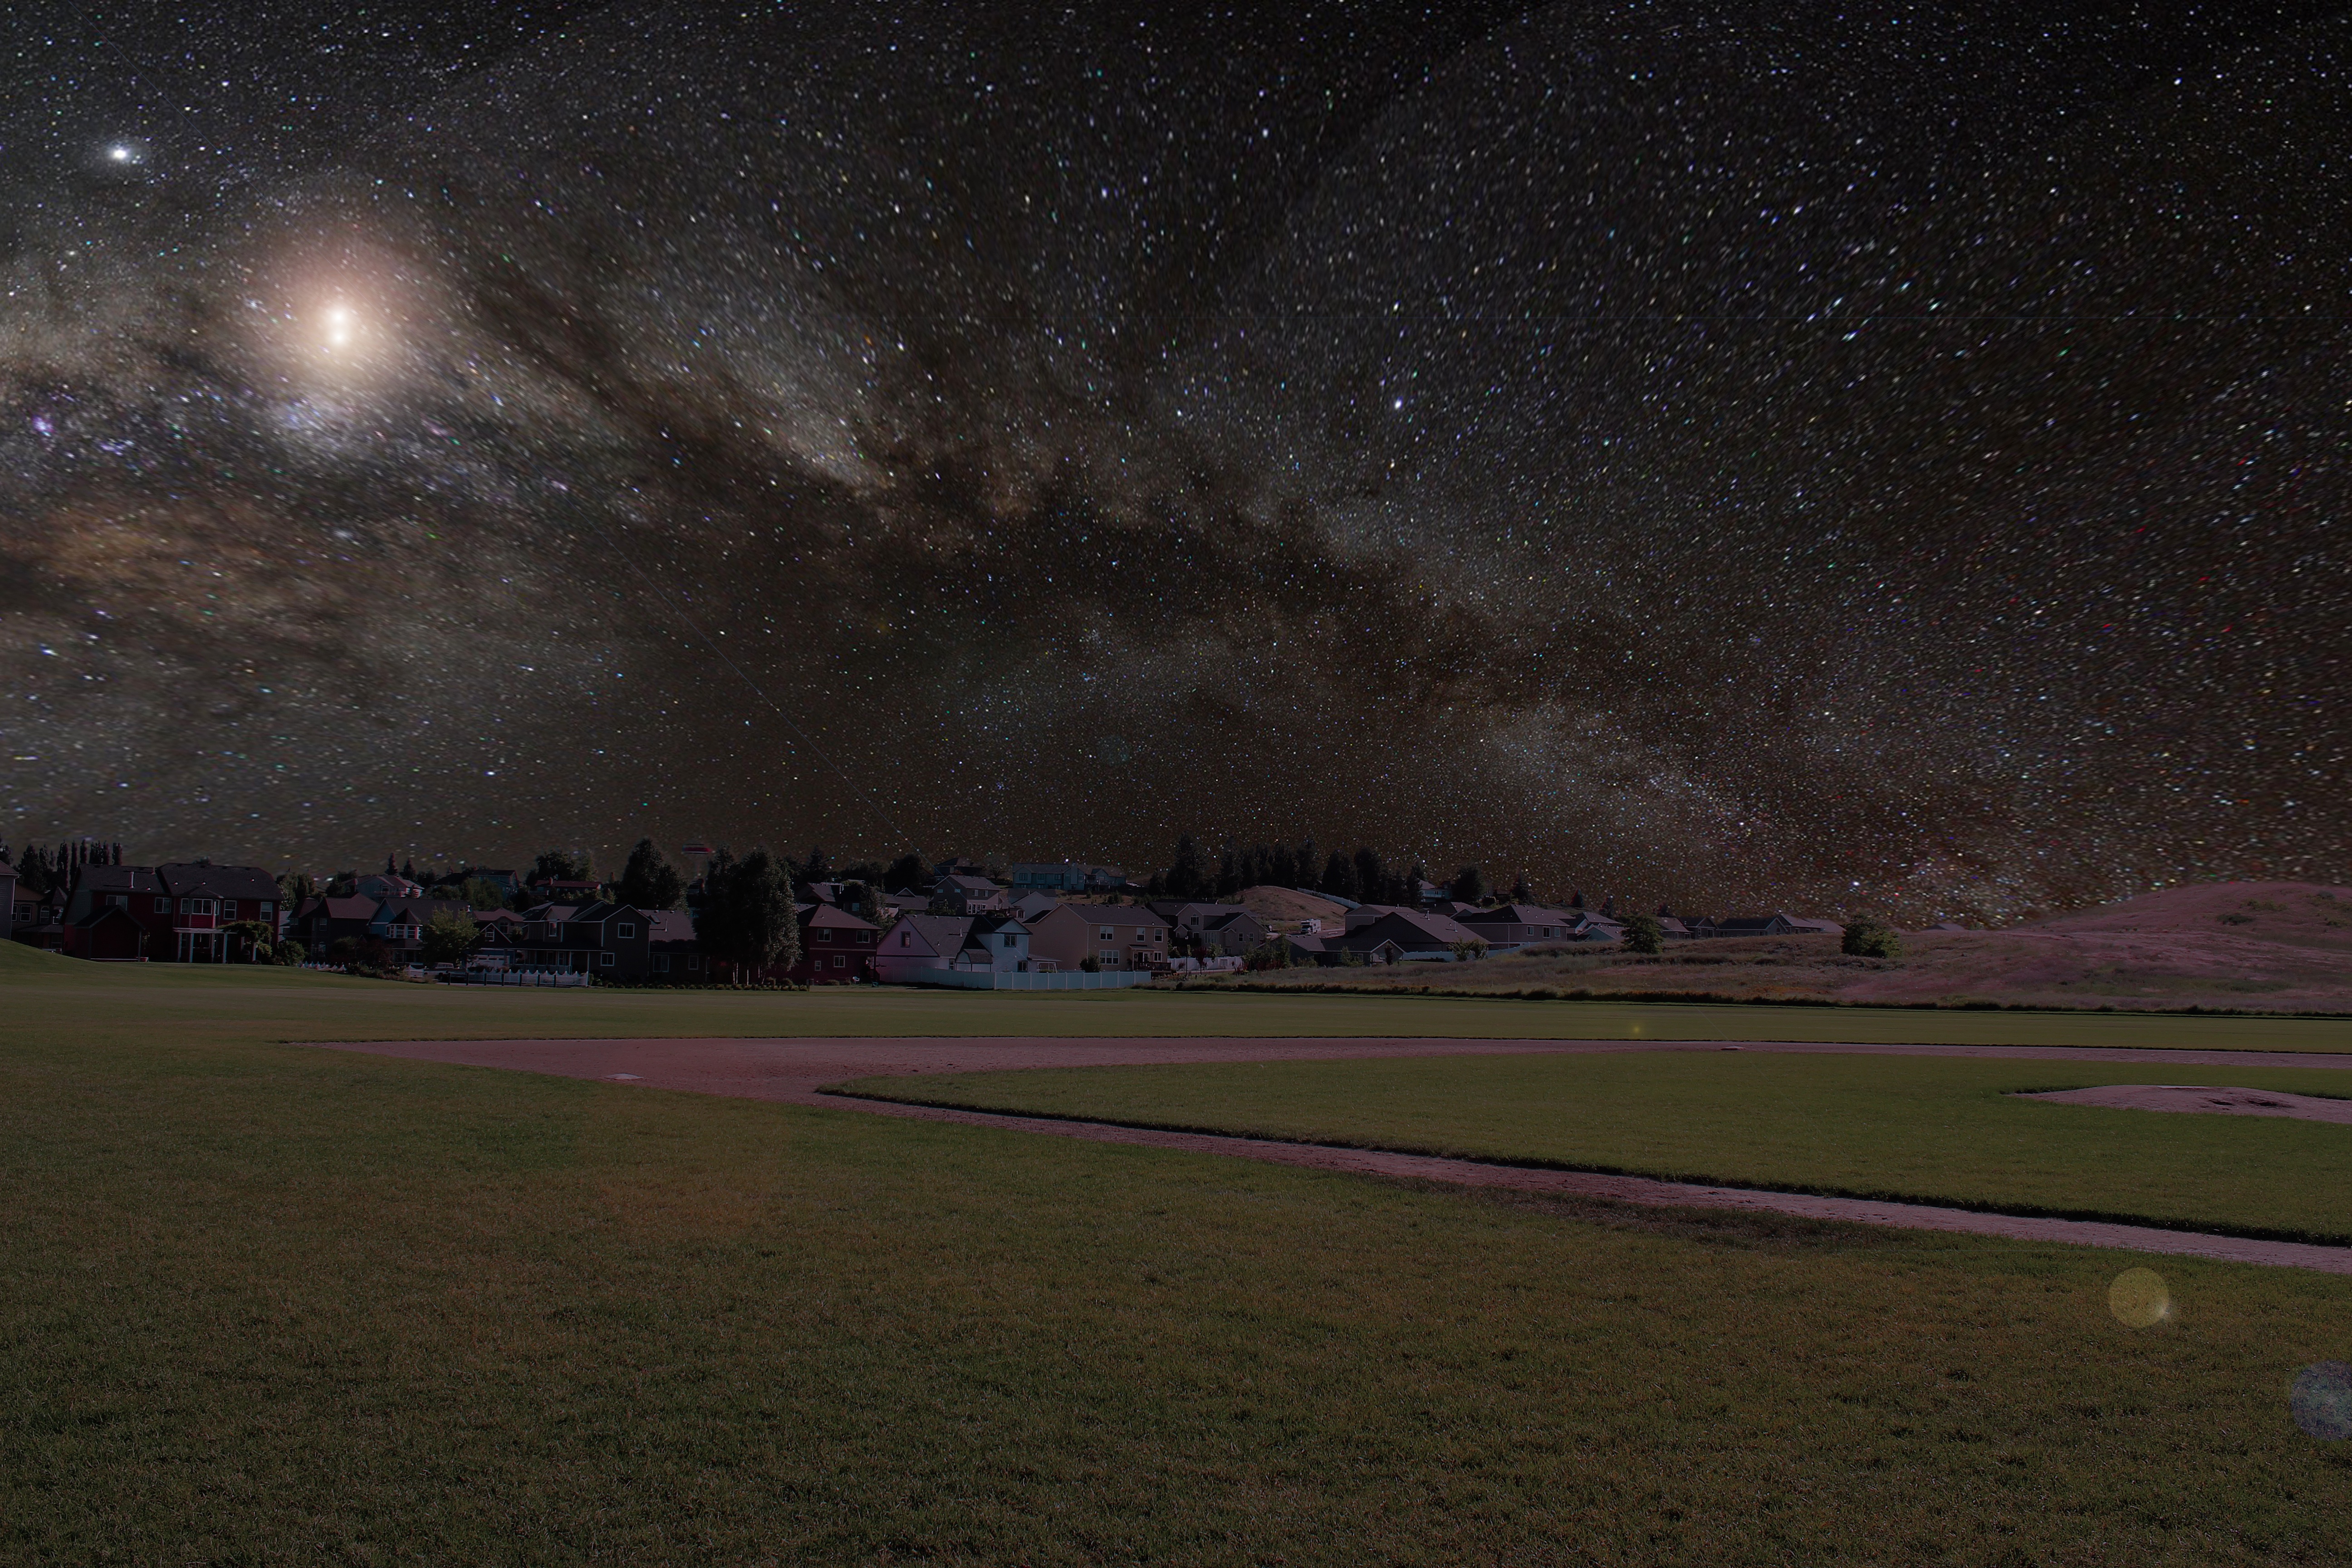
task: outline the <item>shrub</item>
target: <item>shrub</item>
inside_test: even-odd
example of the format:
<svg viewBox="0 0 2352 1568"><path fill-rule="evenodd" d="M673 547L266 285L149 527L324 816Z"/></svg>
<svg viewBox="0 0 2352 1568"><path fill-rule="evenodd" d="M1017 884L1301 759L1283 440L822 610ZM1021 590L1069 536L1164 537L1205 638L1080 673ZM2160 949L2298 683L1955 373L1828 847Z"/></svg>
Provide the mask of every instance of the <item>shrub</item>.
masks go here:
<svg viewBox="0 0 2352 1568"><path fill-rule="evenodd" d="M1623 929L1623 948L1630 952L1655 955L1662 952L1664 940L1662 922L1654 915L1637 913L1627 918Z"/></svg>
<svg viewBox="0 0 2352 1568"><path fill-rule="evenodd" d="M1849 955L1885 959L1900 958L1902 951L1899 935L1890 925L1875 917L1864 916L1844 927L1841 951Z"/></svg>

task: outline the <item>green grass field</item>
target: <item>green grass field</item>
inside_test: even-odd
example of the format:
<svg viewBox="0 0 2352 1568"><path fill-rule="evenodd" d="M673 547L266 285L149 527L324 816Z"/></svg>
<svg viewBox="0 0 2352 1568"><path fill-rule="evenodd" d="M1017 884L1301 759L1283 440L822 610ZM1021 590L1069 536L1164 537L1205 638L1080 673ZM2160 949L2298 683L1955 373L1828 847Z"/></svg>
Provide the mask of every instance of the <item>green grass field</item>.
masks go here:
<svg viewBox="0 0 2352 1568"><path fill-rule="evenodd" d="M2352 1243L2352 1127L2286 1119L2129 1111L2019 1100L2013 1091L2183 1081L2183 1068L2149 1064L1715 1052L1485 1057L1075 1068L868 1079L844 1087L856 1093L971 1108L1529 1163L1686 1180L2147 1223L2296 1239ZM2200 1067L2188 1079L2352 1098L2352 1070Z"/></svg>
<svg viewBox="0 0 2352 1568"><path fill-rule="evenodd" d="M2352 1280L2159 1258L2179 1310L2156 1329L2126 1329L2105 1307L2114 1275L2151 1259L2065 1247L1481 1197L1174 1152L286 1047L275 1039L397 1034L941 1032L941 1018L1085 1019L1066 1032L1275 1032L1247 997L1193 1013L1145 998L990 998L1002 1011L958 1014L928 997L480 997L309 977L10 967L0 999L0 1555L11 1561L1234 1563L2317 1563L2339 1558L2352 1530L2352 1446L2308 1440L2287 1419L2285 1390L2302 1364L2352 1354Z"/></svg>
<svg viewBox="0 0 2352 1568"><path fill-rule="evenodd" d="M1801 1007L1154 991L1021 994L866 987L794 992L502 990L372 981L300 971L89 965L0 942L0 1034L72 1017L86 1026L171 1030L176 1038L343 1039L673 1036L1394 1036L1451 1037L1826 1041L1843 1043L2047 1044L2352 1052L2352 1019Z"/></svg>

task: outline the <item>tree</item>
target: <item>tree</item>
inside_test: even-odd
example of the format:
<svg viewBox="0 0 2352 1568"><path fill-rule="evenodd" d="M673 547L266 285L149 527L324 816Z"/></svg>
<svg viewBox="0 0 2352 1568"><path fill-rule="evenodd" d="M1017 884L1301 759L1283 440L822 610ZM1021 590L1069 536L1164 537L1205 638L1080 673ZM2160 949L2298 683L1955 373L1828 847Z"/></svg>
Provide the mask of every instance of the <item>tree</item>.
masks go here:
<svg viewBox="0 0 2352 1568"><path fill-rule="evenodd" d="M448 909L436 910L423 925L419 932L423 959L429 965L462 963L471 952L478 933L478 928L471 917Z"/></svg>
<svg viewBox="0 0 2352 1568"><path fill-rule="evenodd" d="M894 860L881 879L884 888L891 892L918 891L927 887L931 879L927 868L919 854L909 852Z"/></svg>
<svg viewBox="0 0 2352 1568"><path fill-rule="evenodd" d="M386 876L398 876L398 869L394 857L392 853L388 853L385 861L383 874Z"/></svg>
<svg viewBox="0 0 2352 1568"><path fill-rule="evenodd" d="M1216 896L1222 899L1229 899L1240 891L1243 885L1243 877L1236 852L1230 847L1223 851L1214 889Z"/></svg>
<svg viewBox="0 0 2352 1568"><path fill-rule="evenodd" d="M1627 917L1623 926L1623 947L1628 952L1656 954L1663 951L1663 927L1658 917L1647 914L1636 913Z"/></svg>
<svg viewBox="0 0 2352 1568"><path fill-rule="evenodd" d="M1422 898L1422 886L1429 880L1426 868L1415 862L1409 868L1402 882L1400 896L1395 901L1405 906L1418 905Z"/></svg>
<svg viewBox="0 0 2352 1568"><path fill-rule="evenodd" d="M1465 866L1459 868L1448 889L1451 898L1456 901L1474 904L1483 901L1486 893L1486 886L1480 867Z"/></svg>
<svg viewBox="0 0 2352 1568"><path fill-rule="evenodd" d="M496 910L503 906L507 900L498 885L486 879L478 876L467 878L458 888L457 896L471 910Z"/></svg>
<svg viewBox="0 0 2352 1568"><path fill-rule="evenodd" d="M1358 886L1353 863L1349 857L1335 850L1327 859L1320 880L1319 891L1352 900L1356 899Z"/></svg>
<svg viewBox="0 0 2352 1568"><path fill-rule="evenodd" d="M837 907L887 931L899 919L899 910L887 900L878 887L863 881L852 881L843 885Z"/></svg>
<svg viewBox="0 0 2352 1568"><path fill-rule="evenodd" d="M1244 961L1244 968L1252 972L1293 968L1295 961L1290 945L1277 937L1272 937L1250 952Z"/></svg>
<svg viewBox="0 0 2352 1568"><path fill-rule="evenodd" d="M617 883L617 894L621 901L644 911L676 910L684 896L685 878L667 859L661 849L649 837L641 839L630 853Z"/></svg>
<svg viewBox="0 0 2352 1568"><path fill-rule="evenodd" d="M299 966L309 961L309 953L306 944L298 940L289 939L278 943L272 952L273 960L281 965Z"/></svg>
<svg viewBox="0 0 2352 1568"><path fill-rule="evenodd" d="M1899 934L1891 925L1877 917L1864 915L1844 927L1841 951L1849 955L1885 959L1900 958L1903 950Z"/></svg>
<svg viewBox="0 0 2352 1568"><path fill-rule="evenodd" d="M1482 939L1472 938L1451 944L1450 950L1455 962L1468 962L1485 958L1489 949L1489 944Z"/></svg>
<svg viewBox="0 0 2352 1568"><path fill-rule="evenodd" d="M417 880L417 873L413 858L403 861L400 873L404 879L413 882Z"/></svg>
<svg viewBox="0 0 2352 1568"><path fill-rule="evenodd" d="M1302 840L1293 853L1294 884L1298 889L1311 892L1318 889L1318 847L1310 837Z"/></svg>
<svg viewBox="0 0 2352 1568"><path fill-rule="evenodd" d="M1516 904L1529 904L1535 901L1535 895L1523 872L1516 879L1509 894L1509 901Z"/></svg>
<svg viewBox="0 0 2352 1568"><path fill-rule="evenodd" d="M830 860L822 847L813 847L804 861L793 868L795 880L803 885L830 879Z"/></svg>
<svg viewBox="0 0 2352 1568"><path fill-rule="evenodd" d="M790 965L798 960L798 928L791 879L785 861L764 848L758 848L721 867L715 857L711 874L707 878L704 904L696 922L698 939L707 952L731 963L738 985L772 968Z"/></svg>
<svg viewBox="0 0 2352 1568"><path fill-rule="evenodd" d="M1170 897L1183 900L1197 900L1207 895L1212 889L1211 875L1206 858L1192 834L1185 833L1179 836L1173 860L1163 879L1164 889Z"/></svg>
<svg viewBox="0 0 2352 1568"><path fill-rule="evenodd" d="M1357 890L1354 896L1362 902L1376 903L1387 901L1389 878L1381 856L1368 847L1360 847L1353 856L1354 879Z"/></svg>
<svg viewBox="0 0 2352 1568"><path fill-rule="evenodd" d="M535 858L532 868L526 880L532 882L555 880L589 882L594 879L593 858L588 851L551 849L540 852Z"/></svg>
<svg viewBox="0 0 2352 1568"><path fill-rule="evenodd" d="M241 951L245 961L250 963L270 962L275 931L270 924L258 921L239 921L222 928L231 940L231 952Z"/></svg>
<svg viewBox="0 0 2352 1568"><path fill-rule="evenodd" d="M1580 889L1571 891L1570 902L1570 909L1581 910L1586 908L1585 897Z"/></svg>

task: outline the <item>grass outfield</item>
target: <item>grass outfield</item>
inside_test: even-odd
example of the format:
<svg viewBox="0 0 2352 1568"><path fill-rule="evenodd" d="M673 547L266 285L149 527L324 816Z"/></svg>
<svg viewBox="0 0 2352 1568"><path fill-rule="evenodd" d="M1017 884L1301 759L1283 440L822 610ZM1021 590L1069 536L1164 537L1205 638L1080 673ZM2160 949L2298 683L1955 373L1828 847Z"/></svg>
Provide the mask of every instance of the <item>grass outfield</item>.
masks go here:
<svg viewBox="0 0 2352 1568"><path fill-rule="evenodd" d="M1143 991L1028 994L867 987L776 992L488 989L395 983L278 969L85 964L0 942L0 1040L69 1019L84 1029L128 1031L122 1037L326 1039L711 1036L1422 1036L1440 1037L1657 1039L2116 1046L2352 1052L2352 1019L1965 1011Z"/></svg>
<svg viewBox="0 0 2352 1568"><path fill-rule="evenodd" d="M2109 1282L2146 1258L2064 1247L1476 1197L1204 1156L268 1045L285 1013L243 1034L212 1004L194 1034L129 1027L100 1000L66 1012L20 990L0 1070L0 1556L20 1561L810 1562L1319 1563L2214 1563L2331 1560L2352 1536L2352 1445L2313 1443L2290 1424L2285 1391L2301 1365L2352 1353L2347 1280L2285 1270L2163 1259L2178 1314L2152 1330L2126 1329L2106 1310Z"/></svg>
<svg viewBox="0 0 2352 1568"><path fill-rule="evenodd" d="M2018 1100L2011 1091L2181 1080L2183 1069L2155 1064L1713 1052L1671 1052L1066 1068L864 1079L849 1087L860 1093L955 1106L1541 1163L1685 1180L2093 1218L2114 1218L2288 1239L2352 1242L2352 1127L2290 1119L2135 1111ZM2352 1097L2352 1072L2200 1067L2193 1080Z"/></svg>

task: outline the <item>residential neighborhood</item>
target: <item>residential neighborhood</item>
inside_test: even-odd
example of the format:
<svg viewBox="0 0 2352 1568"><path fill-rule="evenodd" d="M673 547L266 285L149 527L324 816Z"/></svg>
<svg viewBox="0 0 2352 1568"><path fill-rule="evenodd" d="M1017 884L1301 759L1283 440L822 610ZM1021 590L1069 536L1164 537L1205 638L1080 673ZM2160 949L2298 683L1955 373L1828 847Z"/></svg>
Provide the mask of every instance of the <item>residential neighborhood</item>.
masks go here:
<svg viewBox="0 0 2352 1568"><path fill-rule="evenodd" d="M1716 916L1588 909L1581 892L1548 904L1521 882L1507 895L1488 892L1475 867L1440 886L1416 868L1392 876L1371 850L1318 860L1312 848L1228 851L1213 870L1188 836L1169 868L1138 882L1115 867L1076 860L993 865L960 856L927 865L917 857L835 869L819 849L799 862L756 851L740 860L709 846L700 867L675 867L649 839L639 844L618 877L599 877L584 853L546 851L530 868L397 865L320 878L202 860L127 865L121 846L89 841L0 853L0 897L13 940L92 963L278 963L473 984L537 981L635 985L912 984L958 988L1092 988L1247 969L1463 963L1515 952L1840 931L1838 922L1777 912Z"/></svg>

